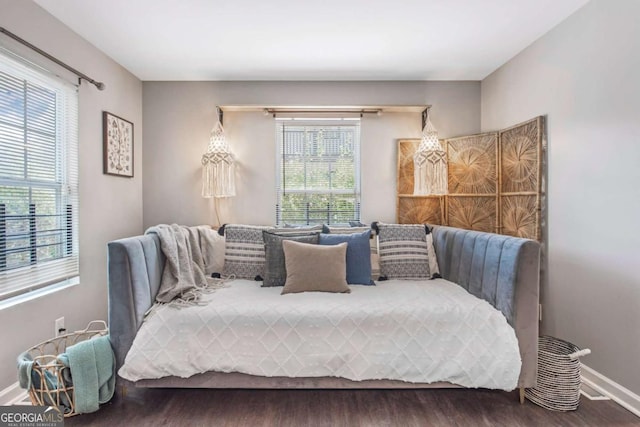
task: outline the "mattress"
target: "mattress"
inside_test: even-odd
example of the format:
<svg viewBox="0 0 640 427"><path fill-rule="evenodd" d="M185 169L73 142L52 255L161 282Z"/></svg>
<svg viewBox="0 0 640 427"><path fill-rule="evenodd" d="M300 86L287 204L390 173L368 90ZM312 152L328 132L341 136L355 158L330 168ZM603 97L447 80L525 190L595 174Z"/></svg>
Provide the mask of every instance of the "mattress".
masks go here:
<svg viewBox="0 0 640 427"><path fill-rule="evenodd" d="M131 381L175 376L185 378L208 371L235 372L269 377L341 377L355 381L387 379L418 383L448 382L462 386L509 390L516 388L521 366L518 344L514 331L502 314L488 303L470 294L460 286L442 279L425 281L390 280L378 282L377 286L350 286L352 292L348 294L314 292L280 295L281 288L261 288L259 281L235 280L228 286L204 297L205 305L179 309L168 306L156 306L142 324L119 372L120 376Z"/></svg>

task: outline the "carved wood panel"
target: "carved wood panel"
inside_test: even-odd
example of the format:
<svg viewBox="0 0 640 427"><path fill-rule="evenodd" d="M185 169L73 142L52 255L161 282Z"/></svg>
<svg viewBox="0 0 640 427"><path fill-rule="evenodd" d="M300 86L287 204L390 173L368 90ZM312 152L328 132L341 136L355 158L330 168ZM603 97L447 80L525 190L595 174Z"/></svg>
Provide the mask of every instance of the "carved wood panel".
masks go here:
<svg viewBox="0 0 640 427"><path fill-rule="evenodd" d="M417 224L421 223L436 224L444 224L444 197L440 196L399 196L397 209L398 211L397 222L400 224Z"/></svg>
<svg viewBox="0 0 640 427"><path fill-rule="evenodd" d="M414 170L413 155L417 150L421 140L415 139L411 139L409 140L400 140L398 144L398 160L397 193L401 195L412 195L414 191Z"/></svg>
<svg viewBox="0 0 640 427"><path fill-rule="evenodd" d="M501 219L501 233L514 236L542 240L541 229L543 182L543 165L544 147L542 135L543 127L543 117L539 117L499 132L500 148L500 197L499 208Z"/></svg>
<svg viewBox="0 0 640 427"><path fill-rule="evenodd" d="M448 166L448 194L472 194L495 195L497 191L497 157L498 133L490 133L445 140Z"/></svg>

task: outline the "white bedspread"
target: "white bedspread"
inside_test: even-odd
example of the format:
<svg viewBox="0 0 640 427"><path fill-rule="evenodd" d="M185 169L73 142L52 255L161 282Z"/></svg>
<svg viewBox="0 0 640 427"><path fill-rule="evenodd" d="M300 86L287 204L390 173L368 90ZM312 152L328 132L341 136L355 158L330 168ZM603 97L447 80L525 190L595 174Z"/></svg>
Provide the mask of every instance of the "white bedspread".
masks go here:
<svg viewBox="0 0 640 427"><path fill-rule="evenodd" d="M231 286L204 297L208 305L180 309L161 307L143 323L119 373L123 378L133 381L158 378L171 375L185 378L205 371L238 372L261 376L308 377L331 376L355 380L388 379L425 383L445 381L464 386L511 390L517 386L521 363L515 332L501 313L486 302L473 296L456 284L440 279L430 281L384 281L375 286L351 286L352 294L310 293L280 295L281 288L261 288L259 282L236 280Z"/></svg>

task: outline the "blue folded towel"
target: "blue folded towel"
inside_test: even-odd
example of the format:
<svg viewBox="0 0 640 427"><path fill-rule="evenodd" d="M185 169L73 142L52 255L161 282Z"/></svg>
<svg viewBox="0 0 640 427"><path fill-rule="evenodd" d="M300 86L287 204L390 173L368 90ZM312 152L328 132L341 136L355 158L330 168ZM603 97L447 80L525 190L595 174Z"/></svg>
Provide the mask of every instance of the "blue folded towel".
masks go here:
<svg viewBox="0 0 640 427"><path fill-rule="evenodd" d="M28 390L33 387L36 390L42 389L42 382L44 382L47 390L53 391L58 388L58 381L55 375L47 369L33 369L34 365L38 366L38 362L34 362L32 357L28 352L24 352L19 356L17 361L18 365L18 379L20 387ZM65 394L56 395L54 392L50 395L46 393L38 394L43 400L43 404L54 406L63 405L65 414L71 411L71 405ZM59 402L49 398L52 396L57 396Z"/></svg>
<svg viewBox="0 0 640 427"><path fill-rule="evenodd" d="M65 366L69 366L74 388L75 413L88 413L97 411L100 404L106 403L112 398L115 387L115 358L107 335L84 341L67 348L66 352L57 357Z"/></svg>
<svg viewBox="0 0 640 427"><path fill-rule="evenodd" d="M32 376L33 359L29 353L25 352L18 356L17 362L18 368L18 379L20 387L28 390L32 385Z"/></svg>

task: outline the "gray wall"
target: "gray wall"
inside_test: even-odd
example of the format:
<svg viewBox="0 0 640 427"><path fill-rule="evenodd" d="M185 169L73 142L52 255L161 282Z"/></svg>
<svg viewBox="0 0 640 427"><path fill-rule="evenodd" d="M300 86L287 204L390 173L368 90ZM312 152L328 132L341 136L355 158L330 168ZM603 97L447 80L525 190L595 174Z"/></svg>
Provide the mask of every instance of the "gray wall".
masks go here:
<svg viewBox="0 0 640 427"><path fill-rule="evenodd" d="M143 82L144 126L144 227L159 223L174 222L185 224L216 223L212 199L201 198L201 157L206 149L210 131L215 121L215 105L433 105L432 119L442 138L479 132L480 126L480 82ZM224 124L231 151L237 156L237 197L219 201L220 221L261 224L272 224L275 220L275 127L273 118L254 113L225 113ZM400 138L416 138L420 136L420 115L416 113L387 113L380 116L365 116L362 125L362 220L395 221L396 153L396 140Z"/></svg>
<svg viewBox="0 0 640 427"><path fill-rule="evenodd" d="M482 130L486 131L505 127L539 115L546 115L548 122L548 204L549 242L548 281L542 289L544 309L542 331L592 349L593 354L583 359L584 363L640 395L640 277L637 270L640 257L640 237L638 225L640 214L640 29L636 21L640 13L640 2L636 0L594 0L482 81Z"/></svg>
<svg viewBox="0 0 640 427"><path fill-rule="evenodd" d="M142 84L138 79L58 21L31 1L0 0L0 25L94 78L106 82L106 91L98 91L94 86L83 83L79 91L79 116L80 246L80 285L0 310L0 391L16 381L15 361L18 354L33 345L54 335L54 319L64 315L69 331L84 328L89 320L107 318L106 255L106 242L118 238L142 232ZM112 112L135 123L135 178L129 179L102 175L102 110ZM6 37L2 36L2 43L6 43ZM42 61L34 55L34 60Z"/></svg>

